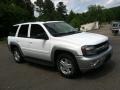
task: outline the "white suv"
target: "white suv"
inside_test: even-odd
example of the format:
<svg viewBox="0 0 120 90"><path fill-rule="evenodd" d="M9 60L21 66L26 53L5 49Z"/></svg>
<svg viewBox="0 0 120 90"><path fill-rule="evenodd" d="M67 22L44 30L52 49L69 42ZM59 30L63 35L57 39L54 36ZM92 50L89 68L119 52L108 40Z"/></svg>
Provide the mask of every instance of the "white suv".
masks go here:
<svg viewBox="0 0 120 90"><path fill-rule="evenodd" d="M11 29L11 34L12 35L8 36L8 45L10 49L13 54L14 58L15 61L19 63L23 62L25 60L29 60L38 63L47 64L51 65L56 66L61 74L66 77L69 78L76 76L78 73L78 71L86 71L88 70L97 68L101 66L105 61L109 60L112 53L112 48L110 44L109 45L108 37L105 37L107 36L97 34L85 32L80 32L68 24L63 21L49 21L45 22L33 22L18 24L14 25L12 31Z"/></svg>

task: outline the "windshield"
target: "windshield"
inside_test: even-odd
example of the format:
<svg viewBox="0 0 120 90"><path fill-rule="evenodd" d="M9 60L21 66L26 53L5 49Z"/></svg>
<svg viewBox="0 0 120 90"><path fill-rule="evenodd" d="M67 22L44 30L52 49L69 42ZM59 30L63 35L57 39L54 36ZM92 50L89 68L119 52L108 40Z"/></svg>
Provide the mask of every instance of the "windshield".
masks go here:
<svg viewBox="0 0 120 90"><path fill-rule="evenodd" d="M113 24L112 26L114 27L118 27L118 24Z"/></svg>
<svg viewBox="0 0 120 90"><path fill-rule="evenodd" d="M78 30L74 28L68 24L64 22L54 22L50 23L46 23L44 24L45 26L52 35L56 37L59 36L63 36L73 34L79 33L79 31L76 31Z"/></svg>

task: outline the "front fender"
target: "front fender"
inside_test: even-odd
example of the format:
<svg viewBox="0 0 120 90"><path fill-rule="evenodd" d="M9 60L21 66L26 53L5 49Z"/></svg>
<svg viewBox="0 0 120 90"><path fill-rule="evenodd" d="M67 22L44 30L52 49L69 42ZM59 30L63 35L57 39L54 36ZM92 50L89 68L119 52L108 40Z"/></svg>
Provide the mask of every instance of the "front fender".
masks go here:
<svg viewBox="0 0 120 90"><path fill-rule="evenodd" d="M54 63L54 59L55 55L54 57L56 51L59 50L66 51L74 55L75 56L77 56L78 55L76 51L66 48L57 46L56 46L52 48L51 55L51 59Z"/></svg>

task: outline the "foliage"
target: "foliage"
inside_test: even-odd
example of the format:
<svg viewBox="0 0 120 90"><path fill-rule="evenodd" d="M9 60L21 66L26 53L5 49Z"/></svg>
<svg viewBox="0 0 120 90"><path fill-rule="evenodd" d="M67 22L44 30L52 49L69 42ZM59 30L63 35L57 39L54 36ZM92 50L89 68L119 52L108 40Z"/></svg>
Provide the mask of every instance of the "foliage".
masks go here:
<svg viewBox="0 0 120 90"><path fill-rule="evenodd" d="M73 27L80 28L80 22L79 15L75 15L70 22L70 23Z"/></svg>
<svg viewBox="0 0 120 90"><path fill-rule="evenodd" d="M17 3L15 2L19 0L4 0L6 1L2 0L4 1L0 1L0 22L1 20L0 27L0 37L2 37L7 36L12 25L18 23L28 21L32 19L33 19L33 15L31 14L31 10L30 12L26 7L23 8L22 4L18 4L18 1Z"/></svg>
<svg viewBox="0 0 120 90"><path fill-rule="evenodd" d="M69 23L75 27L78 28L83 24L95 21L99 21L101 23L107 22L110 23L112 21L120 21L120 6L111 8L105 8L99 5L92 5L88 7L88 11L83 13L75 13L75 12L71 10L69 14L67 13L66 4L65 6L63 2L58 2L58 3L55 9L54 3L50 0L38 0L34 3L40 8L36 11L39 12L39 17L35 18L33 16L33 5L30 0L0 0L0 22L1 20L0 27L0 37L7 36L10 29L10 26L17 23L31 21L35 21L33 20L39 21L43 21L63 20Z"/></svg>
<svg viewBox="0 0 120 90"><path fill-rule="evenodd" d="M40 16L43 15L43 9L44 5L43 0L36 0L38 1L34 2L39 8L37 11L39 12Z"/></svg>
<svg viewBox="0 0 120 90"><path fill-rule="evenodd" d="M39 10L38 11L40 16L36 19L39 20L43 21L54 20L66 20L67 18L66 19L67 13L66 7L63 2L59 2L56 9L55 8L54 3L50 0L43 0L45 1L41 0L37 0L35 3L39 8Z"/></svg>
<svg viewBox="0 0 120 90"><path fill-rule="evenodd" d="M67 12L66 7L63 2L59 2L57 5L56 11L57 10L59 17L60 15L61 20L66 20L66 18Z"/></svg>
<svg viewBox="0 0 120 90"><path fill-rule="evenodd" d="M76 27L77 27L79 26L75 23L79 23L79 25L80 25L91 22L95 21L99 21L101 23L107 22L110 23L112 21L120 21L120 6L111 8L105 8L101 6L97 5L99 6L95 5L92 5L88 7L88 11L85 13L80 14L76 14L72 12L71 14L71 11L69 15L68 16L68 20L71 24L72 21L72 25Z"/></svg>
<svg viewBox="0 0 120 90"><path fill-rule="evenodd" d="M71 10L69 14L67 14L67 10L66 7L63 2L59 2L57 5L56 10L55 7L52 1L48 0L45 0L43 3L43 0L37 0L36 6L37 4L39 7L39 9L42 5L42 10L39 11L40 14L42 12L43 14L38 17L37 20L47 21L48 20L63 20L69 23L75 27L80 27L80 25L91 22L95 21L99 21L100 23L109 22L109 23L114 20L120 20L120 7L109 8L109 9L102 7L104 6L96 5L91 5L88 7L88 11L84 13L76 13ZM43 4L40 4L41 3Z"/></svg>

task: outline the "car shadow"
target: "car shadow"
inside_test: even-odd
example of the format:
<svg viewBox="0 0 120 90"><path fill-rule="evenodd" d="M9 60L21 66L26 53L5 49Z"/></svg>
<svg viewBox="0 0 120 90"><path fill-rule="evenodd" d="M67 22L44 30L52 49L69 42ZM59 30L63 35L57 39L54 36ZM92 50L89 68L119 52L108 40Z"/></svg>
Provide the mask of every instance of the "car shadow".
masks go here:
<svg viewBox="0 0 120 90"><path fill-rule="evenodd" d="M86 78L84 79L97 79L103 77L107 75L113 71L116 65L115 61L114 61L112 57L112 60L109 61L101 67L95 70L91 70L85 73L81 73L83 74L81 75L76 79ZM47 71L52 71L50 72L56 73L57 71L58 70L54 67L49 66L40 64L38 64L31 62L25 61L25 64L27 64L31 66L32 67L33 67ZM12 57L12 55L13 54L9 53L10 55L10 57L9 60L12 64L14 61L15 60L10 60L10 59L14 59Z"/></svg>
<svg viewBox="0 0 120 90"><path fill-rule="evenodd" d="M115 66L115 62L112 60L110 61L109 61L100 67L94 70L91 70L85 73L82 73L82 76L78 78L94 79L97 79L107 75L108 74L113 71Z"/></svg>
<svg viewBox="0 0 120 90"><path fill-rule="evenodd" d="M105 76L113 71L116 64L113 60L111 60L105 63L105 64L98 68L97 69L88 71L84 73L80 73L80 75L76 78L73 79L83 79L81 78L88 79L97 79ZM58 72L56 67L54 67L46 65L38 64L31 62L27 61L26 63L31 66L35 68L44 70L49 72L56 73Z"/></svg>
<svg viewBox="0 0 120 90"><path fill-rule="evenodd" d="M39 64L28 61L25 62L28 64L28 65L38 69L41 69L46 71L57 72L57 68L56 70L55 66L51 66L47 65Z"/></svg>

